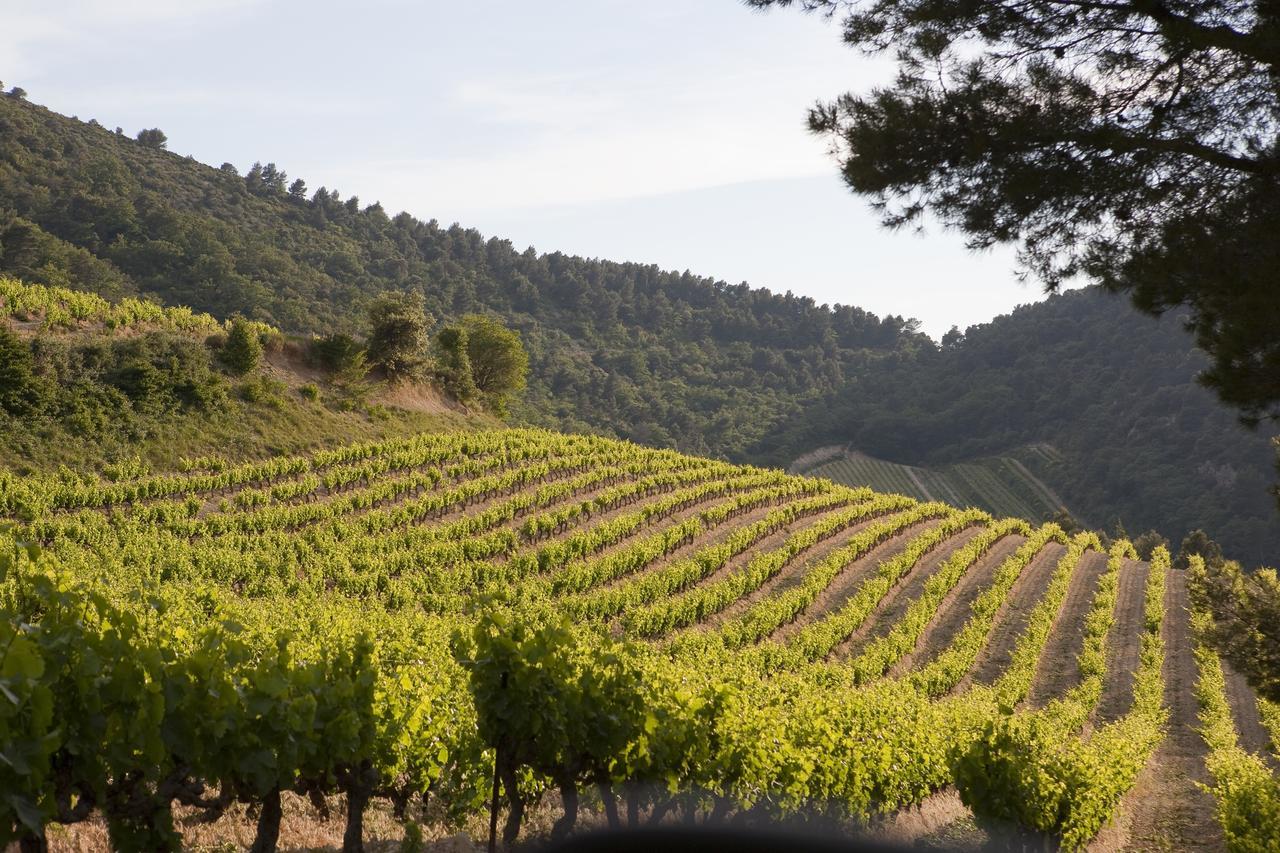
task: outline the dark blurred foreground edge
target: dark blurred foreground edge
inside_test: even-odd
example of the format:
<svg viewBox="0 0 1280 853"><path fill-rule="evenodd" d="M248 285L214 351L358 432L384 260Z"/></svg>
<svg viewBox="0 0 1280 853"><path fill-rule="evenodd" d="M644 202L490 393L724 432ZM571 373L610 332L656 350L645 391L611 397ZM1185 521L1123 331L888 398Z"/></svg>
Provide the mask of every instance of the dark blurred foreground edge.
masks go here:
<svg viewBox="0 0 1280 853"><path fill-rule="evenodd" d="M908 848L802 831L713 827L655 827L627 830L594 832L581 835L541 849L558 853L641 853L641 851L659 851L663 853L693 853L699 851L746 853L873 853L900 853Z"/></svg>

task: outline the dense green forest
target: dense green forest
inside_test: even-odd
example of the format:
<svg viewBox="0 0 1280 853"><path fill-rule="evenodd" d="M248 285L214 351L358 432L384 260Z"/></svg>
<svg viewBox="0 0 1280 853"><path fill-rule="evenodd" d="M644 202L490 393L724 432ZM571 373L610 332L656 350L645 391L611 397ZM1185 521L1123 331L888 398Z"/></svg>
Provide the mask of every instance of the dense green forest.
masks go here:
<svg viewBox="0 0 1280 853"><path fill-rule="evenodd" d="M325 188L313 190L275 165L214 168L165 150L163 134L147 133L140 140L9 97L0 97L0 273L119 297L138 294L227 317L237 313L293 333L364 332L369 308L384 290L418 293L437 320L489 312L519 331L530 356L528 391L511 412L516 422L598 432L689 452L781 465L815 447L838 442L892 461L931 466L1012 451L1031 442L1051 442L1065 460L1034 471L1093 523L1157 530L1176 540L1190 528L1204 527L1232 554L1253 562L1273 562L1280 549L1280 525L1267 492L1275 460L1264 435L1248 433L1193 379L1206 363L1174 316L1156 323L1097 291L1066 294L933 344L912 322L683 273L524 249L458 225L424 222Z"/></svg>
<svg viewBox="0 0 1280 853"><path fill-rule="evenodd" d="M857 308L817 306L812 300L640 265L538 253L457 225L444 227L322 188L313 191L274 165L255 165L242 175L230 163L214 169L163 149L163 134L144 134L141 141L57 114L15 97L0 98L0 269L28 281L81 288L109 295L143 294L224 317L238 313L294 333L360 332L370 302L383 290L418 291L437 319L481 311L496 313L520 332L530 355L529 391L513 414L525 422L609 433L646 443L738 458L774 426L890 350L928 346L928 340L900 317L879 318Z"/></svg>
<svg viewBox="0 0 1280 853"><path fill-rule="evenodd" d="M1060 450L1063 459L1052 462L1028 453L1025 463L1092 523L1111 527L1119 522L1133 534L1153 527L1177 542L1187 531L1202 527L1225 544L1231 557L1272 564L1280 550L1280 520L1267 490L1275 475L1268 433L1249 431L1194 378L1207 364L1173 314L1158 321L1136 313L1120 300L1094 287L1068 292L944 338L943 346L887 359L816 404L754 450L763 458L780 463L815 447L837 443L898 462L934 466L1006 452L1028 444L1046 442Z"/></svg>

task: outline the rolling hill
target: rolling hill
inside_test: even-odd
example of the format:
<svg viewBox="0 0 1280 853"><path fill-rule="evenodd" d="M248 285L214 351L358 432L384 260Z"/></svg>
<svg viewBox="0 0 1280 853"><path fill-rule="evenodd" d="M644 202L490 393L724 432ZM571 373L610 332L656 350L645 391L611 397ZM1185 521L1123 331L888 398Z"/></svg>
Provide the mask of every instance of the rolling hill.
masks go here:
<svg viewBox="0 0 1280 853"><path fill-rule="evenodd" d="M1139 315L1095 287L1061 294L953 335L940 348L882 360L809 408L753 450L753 459L784 466L818 448L836 445L900 465L948 470L995 457L1013 457L1081 517L1109 530L1120 524L1133 535L1153 528L1176 543L1190 530L1201 528L1220 541L1232 557L1256 564L1272 565L1280 551L1280 527L1272 494L1276 457L1269 430L1248 431L1195 380L1207 361L1191 344L1176 315L1157 320ZM999 477L1004 490L1017 491L1025 475ZM1039 446L1054 449L1049 455L1024 449Z"/></svg>
<svg viewBox="0 0 1280 853"><path fill-rule="evenodd" d="M1113 849L1219 849L1222 817L1237 847L1274 842L1280 791L1274 772L1274 713L1194 638L1184 572L1160 549L1145 563L1122 541L1103 552L1098 537L786 474L588 436L513 430L433 433L239 465L204 458L180 473L104 478L0 475L0 514L13 522L0 548L4 705L1 830L31 836L45 822L68 826L52 837L55 850L107 834L118 848L155 850L258 836L263 851L322 835L357 851L369 840L466 829L481 837L496 774L503 787L507 836L565 832L576 820L623 823L682 813L685 820L757 822L813 813L878 837L977 845L996 832L1078 848L1099 837ZM522 831L525 805L537 819ZM322 818L341 807L346 821Z"/></svg>
<svg viewBox="0 0 1280 853"><path fill-rule="evenodd" d="M360 332L369 302L384 290L419 293L437 318L477 311L496 315L520 332L532 359L528 393L513 415L522 424L592 432L743 462L784 467L815 448L836 444L894 464L933 469L974 464L997 478L984 488L1017 494L1031 480L980 460L1014 457L1080 516L1104 527L1159 531L1176 543L1189 529L1204 528L1234 556L1256 564L1273 562L1280 548L1274 501L1267 495L1276 459L1265 434L1248 434L1193 378L1206 364L1174 317L1160 324L1093 290L1065 294L934 343L900 317L877 317L852 306L817 306L812 300L655 268L525 250L463 227L396 214L329 189L307 190L274 165L214 168L13 97L0 97L0 271L31 282L72 287L114 298L140 296L228 318L237 312L292 333ZM1027 445L1049 445L1061 452L1061 463L1020 454ZM958 498L997 508L974 490L955 485ZM233 438L257 454L274 442Z"/></svg>
<svg viewBox="0 0 1280 853"><path fill-rule="evenodd" d="M1062 511L1087 525L1087 519L1067 507L1064 501L1028 469L1020 457L1033 457L1053 463L1063 461L1054 447L1042 444L1021 448L1017 455L982 458L933 469L895 463L837 446L821 448L792 464L788 471L826 478L851 486L867 486L880 491L904 494L919 500L939 500L958 507L973 506L995 514L1034 519L1051 519Z"/></svg>
<svg viewBox="0 0 1280 853"><path fill-rule="evenodd" d="M482 409L469 410L435 388L412 383L393 386L367 377L351 382L312 362L309 340L287 337L265 324L251 325L255 337L266 344L258 365L245 374L230 369L222 357L231 323L203 314L135 299L108 301L94 294L30 284L0 275L0 470L22 473L105 473L178 470L196 458L211 455L242 461L324 449L358 440L374 440L431 430L483 430L501 423Z"/></svg>
<svg viewBox="0 0 1280 853"><path fill-rule="evenodd" d="M850 371L901 347L923 346L929 341L902 318L880 318L857 308L817 306L810 298L779 294L656 267L538 252L462 227L395 213L326 188L298 192L275 165L215 168L12 97L0 97L0 271L29 282L76 287L112 298L141 295L226 318L238 313L294 334L362 333L369 304L383 291L418 293L436 318L455 318L471 312L495 314L521 333L531 366L527 397L515 413L524 423L609 434L646 443L735 458L801 405L837 388Z"/></svg>

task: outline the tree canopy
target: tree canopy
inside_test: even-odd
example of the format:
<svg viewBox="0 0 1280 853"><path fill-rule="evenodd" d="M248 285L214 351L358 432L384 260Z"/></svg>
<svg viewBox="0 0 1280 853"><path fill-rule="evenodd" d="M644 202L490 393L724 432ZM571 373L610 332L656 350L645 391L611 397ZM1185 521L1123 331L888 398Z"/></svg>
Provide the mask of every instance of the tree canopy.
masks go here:
<svg viewBox="0 0 1280 853"><path fill-rule="evenodd" d="M369 312L370 330L366 348L370 363L382 368L390 379L397 380L414 377L423 365L429 340L428 333L433 320L426 311L420 294L386 292L374 303Z"/></svg>
<svg viewBox="0 0 1280 853"><path fill-rule="evenodd" d="M234 375L244 375L256 369L261 360L263 348L257 334L250 323L241 318L236 318L232 323L222 354L223 361Z"/></svg>
<svg viewBox="0 0 1280 853"><path fill-rule="evenodd" d="M1280 123L1280 5L1270 0L995 0L746 0L751 7L795 6L841 18L845 42L869 53L896 52L899 73L891 85L817 104L810 113L811 130L831 137L849 187L874 199L890 227L918 223L927 213L967 234L972 247L1017 243L1025 272L1039 277L1050 290L1081 274L1130 296L1138 309L1157 314L1181 306L1190 310L1185 321L1212 360L1202 379L1251 424L1280 416L1280 188Z"/></svg>
<svg viewBox="0 0 1280 853"><path fill-rule="evenodd" d="M165 149L167 145L167 136L158 128L140 130L136 138L139 143L145 146L161 150Z"/></svg>

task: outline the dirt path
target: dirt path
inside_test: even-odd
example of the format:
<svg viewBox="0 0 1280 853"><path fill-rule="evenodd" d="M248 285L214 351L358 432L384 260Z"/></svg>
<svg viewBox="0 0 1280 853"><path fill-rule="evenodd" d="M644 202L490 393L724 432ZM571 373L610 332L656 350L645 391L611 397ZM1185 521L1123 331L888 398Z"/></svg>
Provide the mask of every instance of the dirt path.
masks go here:
<svg viewBox="0 0 1280 853"><path fill-rule="evenodd" d="M1068 588L1067 594L1039 660L1038 667L1025 703L1030 708L1039 708L1055 697L1065 693L1079 681L1079 671L1077 657L1083 646L1085 619L1098 586L1098 581L1107 564L1107 556L1101 552L1089 551L1084 554Z"/></svg>
<svg viewBox="0 0 1280 853"><path fill-rule="evenodd" d="M761 489L768 486L734 484L724 492L697 496L687 505L674 510L667 510L647 518L634 530L621 539L587 555L585 559L595 559L629 546L634 540L661 532L693 518L721 503ZM634 502L618 505L588 517L580 515L568 524L564 530L527 547L535 550L561 539L568 538L614 521L620 517L641 511L646 505L668 499L677 493L700 483L649 495ZM736 525L741 522L742 515L728 521ZM772 501L766 509L775 509L779 504ZM783 502L805 499L797 496ZM752 513L759 511L759 506Z"/></svg>
<svg viewBox="0 0 1280 853"><path fill-rule="evenodd" d="M811 515L800 517L756 542L742 552L732 557L723 565L707 576L671 595L675 596L721 580L744 567L758 555L778 548L795 532L805 527L819 523L824 519L848 508L849 504L842 504ZM658 571L670 562L672 557L653 563L642 571L647 572ZM643 572L630 574L617 582L624 582L639 577ZM709 624L713 615L708 615L701 620L701 624ZM620 624L616 616L612 621L614 629L620 629ZM795 559L799 562L804 562L804 550ZM821 547L822 543L816 543L811 547ZM685 625L684 630L694 627ZM839 533L830 538L838 538Z"/></svg>
<svg viewBox="0 0 1280 853"><path fill-rule="evenodd" d="M600 583L593 584L580 592L585 592L619 586L630 582L644 574L689 557L703 548L718 544L733 534L739 527L752 525L762 520L771 512L786 505L806 498L791 496L785 498L773 500L705 529L699 536L675 549L670 553L646 564L637 569ZM627 538L624 542L634 541L638 537L652 536L656 529L647 528ZM695 511L700 513L708 508L700 505ZM670 526L664 525L663 530L680 522L675 520ZM596 558L592 554L586 561Z"/></svg>
<svg viewBox="0 0 1280 853"><path fill-rule="evenodd" d="M1119 569L1115 622L1107 638L1107 668L1101 696L1092 716L1094 724L1104 724L1122 717L1132 706L1134 677L1140 661L1141 641L1144 626L1145 586L1149 570L1148 563L1127 560Z"/></svg>
<svg viewBox="0 0 1280 853"><path fill-rule="evenodd" d="M1270 766L1273 772L1280 770L1280 764L1271 748L1270 736L1261 719L1257 704L1256 694L1245 677L1224 660L1222 664L1225 678L1226 691L1238 734L1240 747L1261 756Z"/></svg>
<svg viewBox="0 0 1280 853"><path fill-rule="evenodd" d="M1198 732L1197 703L1193 692L1197 675L1193 651L1184 571L1169 572L1163 629L1166 648L1164 666L1165 702L1170 711L1168 734L1138 778L1133 790L1123 800L1115 824L1102 832L1089 849L1093 851L1201 850L1206 851L1225 850L1225 840L1215 817L1213 797L1195 785L1209 781L1204 762L1206 747Z"/></svg>
<svg viewBox="0 0 1280 853"><path fill-rule="evenodd" d="M937 520L926 520L910 526L899 532L844 568L838 576L792 621L781 626L770 635L770 640L785 641L803 627L842 607L880 565L905 550L913 539L937 525ZM969 528L944 541L934 552L947 548L948 543L965 540L976 533L976 528ZM928 560L933 551L922 559Z"/></svg>
<svg viewBox="0 0 1280 853"><path fill-rule="evenodd" d="M870 642L890 632L922 592L925 585L937 572L954 551L949 541L927 554L884 598L870 616L856 632L834 649L830 657L835 660L854 657ZM1003 538L992 545L992 549L1000 547Z"/></svg>
<svg viewBox="0 0 1280 853"><path fill-rule="evenodd" d="M986 645L977 659L973 668L957 686L956 691L962 691L974 683L988 685L996 681L1010 664L1012 654L1027 625L1031 613L1043 598L1051 578L1067 549L1059 543L1049 542L1023 571L1015 583L997 615L994 629Z"/></svg>
<svg viewBox="0 0 1280 853"><path fill-rule="evenodd" d="M731 605L699 624L711 630L725 621L740 615L761 600L774 596L802 582L811 567L844 545L857 534L885 518L879 515L864 520L813 546L754 591L735 600Z"/></svg>
<svg viewBox="0 0 1280 853"><path fill-rule="evenodd" d="M972 603L992 584L997 568L1027 540L1019 535L1009 535L1000 539L971 565L940 603L931 621L917 641L914 649L900 660L890 671L891 676L900 676L933 659L949 646L971 616Z"/></svg>
<svg viewBox="0 0 1280 853"><path fill-rule="evenodd" d="M757 556L781 547L791 536L801 530L821 523L825 520L847 509L847 504L826 509L819 513L799 517L761 539L727 561L720 567L687 589L692 589L717 582L739 570ZM806 559L805 555L813 548L820 547L823 543L819 542L802 551L793 559L800 564ZM839 537L838 533L831 538Z"/></svg>

